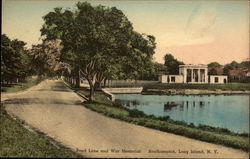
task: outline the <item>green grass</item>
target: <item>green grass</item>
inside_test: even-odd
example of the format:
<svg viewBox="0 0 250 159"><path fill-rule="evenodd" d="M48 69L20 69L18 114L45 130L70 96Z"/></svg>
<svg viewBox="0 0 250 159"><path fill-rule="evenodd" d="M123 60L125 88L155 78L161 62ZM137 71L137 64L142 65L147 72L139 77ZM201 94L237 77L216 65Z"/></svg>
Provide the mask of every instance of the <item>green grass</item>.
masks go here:
<svg viewBox="0 0 250 159"><path fill-rule="evenodd" d="M249 134L247 133L239 134L232 132L227 129L221 128L217 128L203 125L195 126L192 124L188 124L184 122L179 121L175 121L167 117L156 117L152 115L147 115L140 111L136 110L131 110L121 106L120 104L111 101L101 92L96 92L95 98L95 102L84 102L84 106L92 110L100 113L107 116L129 122L135 124L155 129L162 131L176 134L199 140L227 146L244 150L244 151L248 151L249 147ZM90 95L87 90L78 90L78 92L86 96Z"/></svg>
<svg viewBox="0 0 250 159"><path fill-rule="evenodd" d="M1 85L1 92L12 93L24 90L38 84L39 83L45 79L46 78L38 77L36 78L31 78L23 82L16 83L12 83L14 84L8 86L4 85Z"/></svg>
<svg viewBox="0 0 250 159"><path fill-rule="evenodd" d="M156 83L158 84L153 84L145 85L143 91L147 91L149 89L156 89L160 90L169 89L204 89L213 90L217 89L226 90L250 90L250 86L249 83L235 83L217 84L170 84Z"/></svg>
<svg viewBox="0 0 250 159"><path fill-rule="evenodd" d="M6 112L3 105L1 103L0 110L0 157L44 157L48 158L57 157L75 157L80 157L80 156L76 154L65 148L57 147L50 143L49 140L42 135L34 132L31 132L25 128L21 125L21 121L12 119Z"/></svg>

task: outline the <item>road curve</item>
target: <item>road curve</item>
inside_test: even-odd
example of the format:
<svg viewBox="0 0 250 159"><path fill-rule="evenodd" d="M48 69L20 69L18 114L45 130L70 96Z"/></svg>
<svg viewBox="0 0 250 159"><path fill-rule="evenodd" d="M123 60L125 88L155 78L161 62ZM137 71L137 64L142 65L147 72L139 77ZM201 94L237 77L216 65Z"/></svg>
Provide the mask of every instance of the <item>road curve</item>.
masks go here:
<svg viewBox="0 0 250 159"><path fill-rule="evenodd" d="M128 157L158 158L156 157L165 158L248 158L248 153L243 151L222 146L199 141L192 139L139 126L131 124L104 116L88 109L81 105L82 99L72 91L61 81L45 80L45 81L24 92L10 95L8 94L1 95L1 99L8 99L4 101L7 110L10 114L14 115L23 120L29 125L38 129L62 144L81 154L85 157L117 157L121 158ZM196 151L196 153L191 153L191 150ZM197 153L202 151L205 153ZM117 151L111 151L112 149Z"/></svg>

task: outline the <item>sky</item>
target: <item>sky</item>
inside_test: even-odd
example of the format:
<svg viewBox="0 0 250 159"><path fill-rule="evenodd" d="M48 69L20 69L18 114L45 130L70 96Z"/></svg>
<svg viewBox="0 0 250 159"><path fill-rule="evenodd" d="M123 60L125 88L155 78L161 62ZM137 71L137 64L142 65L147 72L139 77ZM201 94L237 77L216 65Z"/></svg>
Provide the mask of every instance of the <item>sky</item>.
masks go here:
<svg viewBox="0 0 250 159"><path fill-rule="evenodd" d="M234 60L240 62L249 58L249 4L248 0L239 0L235 1L231 0L158 0L154 1L146 0L131 0L123 1L119 0L97 1L91 0L90 3L95 6L99 4L110 7L116 7L124 13L132 23L134 28L137 32L152 35L156 37L157 46L155 51L154 60L161 63L164 62L163 58L166 53L170 53L179 60L187 64L207 64L215 61L224 64L229 63ZM27 48L30 48L33 44L37 44L41 42L40 37L40 30L44 21L42 17L53 10L54 7L73 8L78 1L68 0L3 0L2 7L2 34L6 34L9 38L22 40L27 43Z"/></svg>

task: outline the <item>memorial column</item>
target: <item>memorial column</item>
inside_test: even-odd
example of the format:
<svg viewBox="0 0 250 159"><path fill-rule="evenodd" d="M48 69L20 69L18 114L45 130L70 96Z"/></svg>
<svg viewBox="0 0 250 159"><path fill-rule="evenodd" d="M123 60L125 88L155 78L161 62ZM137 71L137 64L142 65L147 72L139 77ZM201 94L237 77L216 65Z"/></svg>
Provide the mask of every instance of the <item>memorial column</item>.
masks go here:
<svg viewBox="0 0 250 159"><path fill-rule="evenodd" d="M191 84L193 81L193 69L189 69L191 70Z"/></svg>

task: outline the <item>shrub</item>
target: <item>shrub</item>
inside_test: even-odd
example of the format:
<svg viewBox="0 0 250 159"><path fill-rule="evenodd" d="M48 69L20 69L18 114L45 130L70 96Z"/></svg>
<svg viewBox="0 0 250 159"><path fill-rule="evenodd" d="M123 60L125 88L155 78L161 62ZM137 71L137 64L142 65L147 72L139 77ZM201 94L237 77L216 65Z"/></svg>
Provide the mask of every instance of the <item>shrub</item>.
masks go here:
<svg viewBox="0 0 250 159"><path fill-rule="evenodd" d="M129 116L132 117L144 117L145 116L144 112L134 109L129 111Z"/></svg>
<svg viewBox="0 0 250 159"><path fill-rule="evenodd" d="M171 118L169 116L166 116L162 117L158 117L157 119L161 120L162 121L167 121Z"/></svg>

